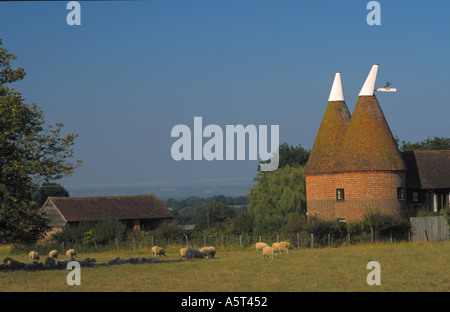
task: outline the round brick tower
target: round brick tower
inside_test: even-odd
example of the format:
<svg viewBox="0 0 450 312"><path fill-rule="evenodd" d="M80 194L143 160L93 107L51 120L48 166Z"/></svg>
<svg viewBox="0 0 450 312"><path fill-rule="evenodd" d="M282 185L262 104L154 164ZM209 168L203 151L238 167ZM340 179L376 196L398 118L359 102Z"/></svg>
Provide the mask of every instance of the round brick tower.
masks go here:
<svg viewBox="0 0 450 312"><path fill-rule="evenodd" d="M341 76L338 71L335 76L329 97L328 104L312 149L305 169L306 183L307 210L309 216L318 215L323 218L328 219L335 219L335 163L338 158L345 132L350 121L350 114L345 101L342 87Z"/></svg>
<svg viewBox="0 0 450 312"><path fill-rule="evenodd" d="M361 90L353 113L348 123L340 123L341 130L345 128L344 133L332 129L322 128L323 120L315 142L305 171L308 215L315 215L327 219L342 219L348 221L359 220L363 218L365 214L376 211L389 214L401 211L405 204L406 166L376 97L374 91L378 65L374 65L371 70ZM330 117L324 115L327 124Z"/></svg>

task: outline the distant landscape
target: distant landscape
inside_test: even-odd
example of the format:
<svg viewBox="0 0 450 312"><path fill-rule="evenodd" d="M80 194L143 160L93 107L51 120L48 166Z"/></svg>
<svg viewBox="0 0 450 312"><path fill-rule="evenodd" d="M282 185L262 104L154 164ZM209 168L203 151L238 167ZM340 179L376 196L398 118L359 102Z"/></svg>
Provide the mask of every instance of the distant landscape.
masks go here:
<svg viewBox="0 0 450 312"><path fill-rule="evenodd" d="M224 184L178 185L149 185L128 187L118 186L109 186L73 187L67 186L65 187L70 194L70 197L110 196L129 196L134 195L155 194L160 200L167 200L168 198L179 199L186 198L190 196L209 197L216 195L221 195L235 197L248 195L249 188L255 183L243 182L242 183Z"/></svg>

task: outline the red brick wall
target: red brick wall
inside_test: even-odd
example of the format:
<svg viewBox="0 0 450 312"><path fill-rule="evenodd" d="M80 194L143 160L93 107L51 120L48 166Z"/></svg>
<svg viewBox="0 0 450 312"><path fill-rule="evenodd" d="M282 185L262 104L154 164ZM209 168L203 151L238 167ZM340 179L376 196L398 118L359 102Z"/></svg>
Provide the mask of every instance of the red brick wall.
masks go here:
<svg viewBox="0 0 450 312"><path fill-rule="evenodd" d="M405 187L405 172L349 172L347 173L342 173L315 175L306 175L306 182L307 210L309 216L317 215L325 219L345 218L347 221L360 220L370 210L374 211L377 210L384 213L400 212L406 201L397 199L397 187ZM336 188L344 188L345 200L341 202L336 202Z"/></svg>

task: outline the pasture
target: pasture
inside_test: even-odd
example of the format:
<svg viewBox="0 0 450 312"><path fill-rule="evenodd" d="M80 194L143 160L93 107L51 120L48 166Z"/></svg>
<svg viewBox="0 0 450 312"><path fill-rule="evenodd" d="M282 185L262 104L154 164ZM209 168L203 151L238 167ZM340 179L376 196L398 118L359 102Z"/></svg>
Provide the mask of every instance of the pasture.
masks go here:
<svg viewBox="0 0 450 312"><path fill-rule="evenodd" d="M70 270L16 271L0 271L0 291L31 292L39 291L50 292L126 292L130 291L159 292L326 292L334 291L351 292L379 291L384 292L409 292L413 291L436 292L450 292L450 267L448 263L450 252L450 241L445 242L380 244L372 245L354 245L346 247L292 250L273 259L263 258L262 253L250 248L218 249L214 259L179 260L178 249L166 249L167 257L161 257L161 263L127 264L81 268L81 285L67 286L66 278ZM106 263L113 258L151 257L151 250L124 250L96 253L79 253L77 259L94 258L100 263ZM369 286L365 280L370 271L366 267L367 263L373 260L379 262L381 267L381 285ZM23 262L30 262L27 253L15 253L8 247L0 247L0 262L7 256ZM46 255L41 255L41 262L45 261ZM66 259L63 254L60 259Z"/></svg>

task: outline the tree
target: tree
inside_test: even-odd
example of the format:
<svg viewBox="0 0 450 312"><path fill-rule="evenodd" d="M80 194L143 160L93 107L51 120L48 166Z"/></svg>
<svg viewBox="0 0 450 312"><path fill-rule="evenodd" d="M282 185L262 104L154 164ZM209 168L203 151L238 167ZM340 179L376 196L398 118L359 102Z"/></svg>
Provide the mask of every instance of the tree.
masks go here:
<svg viewBox="0 0 450 312"><path fill-rule="evenodd" d="M12 69L11 62L17 59L4 48L0 38L0 243L32 242L41 237L48 228L47 222L33 201L32 196L42 182L54 181L72 174L77 167L81 165L81 161L71 162L74 155L73 144L77 135L72 134L62 135L63 124L45 125L43 111L34 104L25 104L21 94L8 86L11 83L22 80L26 74L23 68Z"/></svg>
<svg viewBox="0 0 450 312"><path fill-rule="evenodd" d="M279 164L278 168L282 168L286 166L294 167L305 166L308 160L311 151L305 148L300 145L296 146L289 145L285 142L279 146ZM270 159L265 161L261 161L260 163L270 163ZM258 165L258 171L260 171L260 165Z"/></svg>
<svg viewBox="0 0 450 312"><path fill-rule="evenodd" d="M437 137L431 138L429 137L425 140L413 143L409 142L401 141L396 137L396 140L400 150L403 152L405 151L424 150L445 150L450 149L450 138L442 137Z"/></svg>
<svg viewBox="0 0 450 312"><path fill-rule="evenodd" d="M220 231L223 230L223 224L228 221L236 215L233 209L221 203L213 203L208 205L201 210L198 217L196 224L196 228L201 229L207 229L215 227Z"/></svg>
<svg viewBox="0 0 450 312"><path fill-rule="evenodd" d="M271 172L259 172L255 180L259 183L251 188L249 194L250 203L247 211L252 218L254 225L254 231L258 234L262 234L279 230L286 226L291 218L298 218L299 215L305 215L306 211L306 195L304 167L295 167L285 166Z"/></svg>
<svg viewBox="0 0 450 312"><path fill-rule="evenodd" d="M44 182L39 188L32 198L36 205L36 208L41 208L49 196L50 197L69 197L69 193L68 192L62 185L55 183L48 182Z"/></svg>

